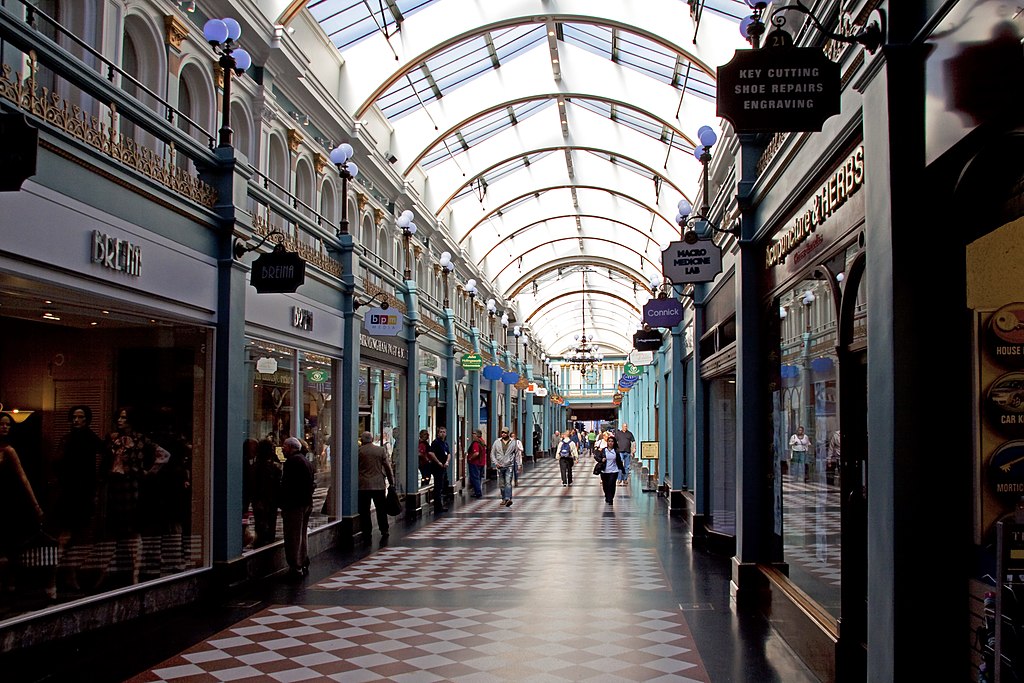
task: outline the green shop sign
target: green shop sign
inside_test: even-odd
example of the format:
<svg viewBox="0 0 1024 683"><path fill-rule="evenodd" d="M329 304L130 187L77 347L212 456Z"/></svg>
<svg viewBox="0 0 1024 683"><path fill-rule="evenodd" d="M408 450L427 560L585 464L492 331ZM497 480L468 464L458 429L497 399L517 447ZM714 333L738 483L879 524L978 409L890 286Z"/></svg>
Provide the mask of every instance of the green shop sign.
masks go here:
<svg viewBox="0 0 1024 683"><path fill-rule="evenodd" d="M624 366L623 374L629 376L638 376L643 370L643 368L632 363L626 363Z"/></svg>
<svg viewBox="0 0 1024 683"><path fill-rule="evenodd" d="M461 366L468 371L478 371L482 369L483 365L483 359L481 355L477 353L470 353L468 354L463 354L460 361Z"/></svg>

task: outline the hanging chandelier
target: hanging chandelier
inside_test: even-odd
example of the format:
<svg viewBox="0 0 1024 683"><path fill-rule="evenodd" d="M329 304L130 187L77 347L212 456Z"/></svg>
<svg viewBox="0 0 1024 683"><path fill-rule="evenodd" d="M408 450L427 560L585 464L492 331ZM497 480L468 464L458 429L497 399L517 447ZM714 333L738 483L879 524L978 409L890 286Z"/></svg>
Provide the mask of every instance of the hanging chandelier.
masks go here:
<svg viewBox="0 0 1024 683"><path fill-rule="evenodd" d="M586 273L584 269L583 274L582 303L583 307L583 317L581 334L575 336L576 345L568 350L568 355L565 359L565 363L570 369L574 369L586 374L600 366L603 361L603 355L593 335L588 336L586 332Z"/></svg>

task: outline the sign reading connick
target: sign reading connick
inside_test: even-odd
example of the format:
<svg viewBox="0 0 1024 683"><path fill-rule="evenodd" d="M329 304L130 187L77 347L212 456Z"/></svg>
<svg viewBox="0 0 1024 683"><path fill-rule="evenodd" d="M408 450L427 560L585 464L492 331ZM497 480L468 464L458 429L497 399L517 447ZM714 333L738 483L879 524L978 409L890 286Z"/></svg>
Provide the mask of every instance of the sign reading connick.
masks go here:
<svg viewBox="0 0 1024 683"><path fill-rule="evenodd" d="M643 305L643 321L652 327L663 328L671 328L681 322L683 317L683 307L681 302L672 298L654 298Z"/></svg>
<svg viewBox="0 0 1024 683"><path fill-rule="evenodd" d="M738 50L731 61L717 69L717 114L732 123L738 133L756 132L821 131L824 121L840 112L840 67L826 57L820 48L806 47L767 47L759 50Z"/></svg>
<svg viewBox="0 0 1024 683"><path fill-rule="evenodd" d="M698 239L693 245L683 241L672 242L662 253L662 270L666 278L674 284L710 282L722 271L722 261L721 248L709 238Z"/></svg>

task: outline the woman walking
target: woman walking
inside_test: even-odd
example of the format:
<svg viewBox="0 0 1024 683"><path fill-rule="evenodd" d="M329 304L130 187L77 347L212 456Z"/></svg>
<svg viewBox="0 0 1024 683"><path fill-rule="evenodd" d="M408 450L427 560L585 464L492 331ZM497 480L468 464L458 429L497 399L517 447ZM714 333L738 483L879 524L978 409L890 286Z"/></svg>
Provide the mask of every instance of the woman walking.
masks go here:
<svg viewBox="0 0 1024 683"><path fill-rule="evenodd" d="M607 436L605 449L599 452L595 451L594 456L596 461L603 464L600 473L606 504L612 505L615 496L619 474L624 470L624 465L618 451L615 436Z"/></svg>

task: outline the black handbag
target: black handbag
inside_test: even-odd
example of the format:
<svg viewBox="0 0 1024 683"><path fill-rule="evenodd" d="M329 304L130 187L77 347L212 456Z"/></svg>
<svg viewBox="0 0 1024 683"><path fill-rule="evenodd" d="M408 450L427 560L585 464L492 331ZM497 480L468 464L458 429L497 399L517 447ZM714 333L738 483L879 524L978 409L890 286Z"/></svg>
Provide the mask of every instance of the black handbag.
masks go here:
<svg viewBox="0 0 1024 683"><path fill-rule="evenodd" d="M604 460L596 462L593 471L593 475L599 475L603 472L604 468Z"/></svg>
<svg viewBox="0 0 1024 683"><path fill-rule="evenodd" d="M386 495L385 508L387 515L392 516L398 516L401 512L401 503L396 489L393 486L388 488Z"/></svg>

